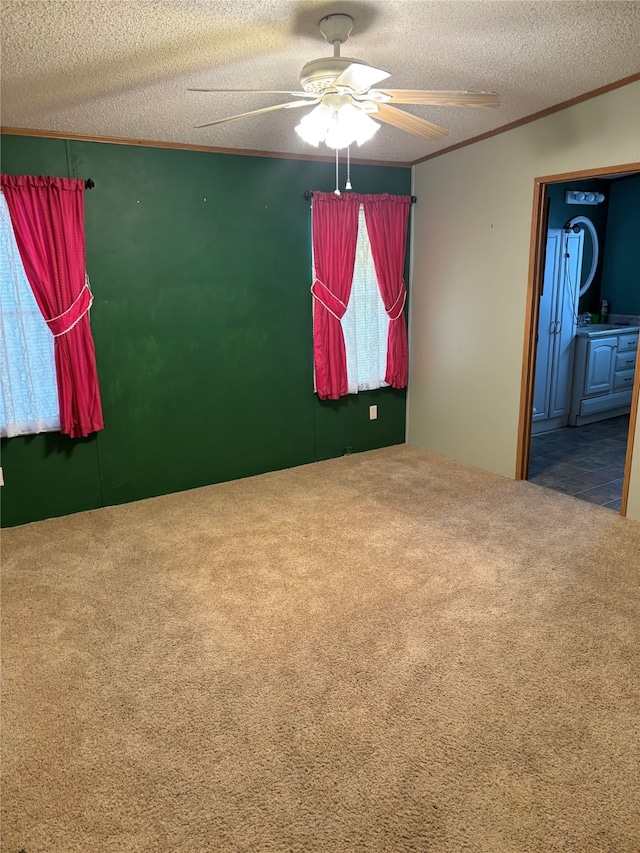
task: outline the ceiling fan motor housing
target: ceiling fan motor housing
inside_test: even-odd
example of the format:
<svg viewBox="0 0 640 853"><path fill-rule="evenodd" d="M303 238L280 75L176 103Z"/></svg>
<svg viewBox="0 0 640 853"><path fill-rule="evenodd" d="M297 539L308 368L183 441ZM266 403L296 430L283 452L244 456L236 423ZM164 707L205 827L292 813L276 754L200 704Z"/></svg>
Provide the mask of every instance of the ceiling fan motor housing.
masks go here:
<svg viewBox="0 0 640 853"><path fill-rule="evenodd" d="M319 22L319 29L329 44L334 45L334 56L314 60L306 64L303 68L300 75L300 82L303 90L315 95L321 95L332 89L335 82L350 65L355 64L367 65L367 63L345 57L340 57L340 47L348 38L353 26L353 18L345 14L333 14L325 17Z"/></svg>
<svg viewBox="0 0 640 853"><path fill-rule="evenodd" d="M300 74L300 82L304 91L315 94L322 94L331 89L338 78L350 65L354 64L370 67L368 63L359 60L346 57L325 57L306 63Z"/></svg>

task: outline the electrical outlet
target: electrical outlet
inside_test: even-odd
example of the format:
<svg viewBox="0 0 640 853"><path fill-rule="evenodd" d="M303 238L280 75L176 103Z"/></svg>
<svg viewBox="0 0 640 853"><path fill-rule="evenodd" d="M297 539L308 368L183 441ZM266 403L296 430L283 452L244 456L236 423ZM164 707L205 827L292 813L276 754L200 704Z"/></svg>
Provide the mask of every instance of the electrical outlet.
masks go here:
<svg viewBox="0 0 640 853"><path fill-rule="evenodd" d="M344 451L344 455L350 455L352 452L352 446L345 446Z"/></svg>
<svg viewBox="0 0 640 853"><path fill-rule="evenodd" d="M371 405L369 408L369 416L370 420L375 420L378 416L377 405Z"/></svg>

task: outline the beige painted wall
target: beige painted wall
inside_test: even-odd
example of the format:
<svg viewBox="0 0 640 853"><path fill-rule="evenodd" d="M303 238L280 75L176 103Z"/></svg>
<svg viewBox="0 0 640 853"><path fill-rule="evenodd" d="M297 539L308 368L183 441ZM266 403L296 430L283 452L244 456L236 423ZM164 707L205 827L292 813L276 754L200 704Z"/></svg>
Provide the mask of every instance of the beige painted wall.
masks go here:
<svg viewBox="0 0 640 853"><path fill-rule="evenodd" d="M515 476L517 438L534 178L592 168L640 162L640 81L492 138L414 166L414 191L419 198L413 212L413 258L410 297L410 365L407 442L508 477ZM636 433L628 516L640 520L640 427Z"/></svg>

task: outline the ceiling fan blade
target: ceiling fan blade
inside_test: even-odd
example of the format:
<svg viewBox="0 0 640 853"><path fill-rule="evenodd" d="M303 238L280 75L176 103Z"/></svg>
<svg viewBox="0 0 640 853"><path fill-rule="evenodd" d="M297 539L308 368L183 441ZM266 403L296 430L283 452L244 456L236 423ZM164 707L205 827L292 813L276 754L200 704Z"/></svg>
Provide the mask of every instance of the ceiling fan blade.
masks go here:
<svg viewBox="0 0 640 853"><path fill-rule="evenodd" d="M249 93L272 94L280 94L306 98L308 99L311 95L307 92L280 90L239 89L215 88L188 88L187 91L193 92L216 93Z"/></svg>
<svg viewBox="0 0 640 853"><path fill-rule="evenodd" d="M436 91L420 90L405 90L383 89L382 94L390 96L390 103L401 104L432 105L472 107L500 107L500 96L491 92ZM371 93L375 99L376 91Z"/></svg>
<svg viewBox="0 0 640 853"><path fill-rule="evenodd" d="M288 109L307 106L313 106L319 103L319 99L313 99L315 100L291 102L275 105L235 115L224 118L207 123L195 126L197 128L204 128L234 120L247 117L266 113L283 109Z"/></svg>
<svg viewBox="0 0 640 853"><path fill-rule="evenodd" d="M371 117L396 127L402 130L428 139L432 141L436 141L450 134L448 130L414 115L410 114L384 103L381 103L377 105L377 111L370 113Z"/></svg>
<svg viewBox="0 0 640 853"><path fill-rule="evenodd" d="M357 93L366 91L371 87L389 77L390 73L362 63L352 62L332 84L336 88L342 87L349 88Z"/></svg>

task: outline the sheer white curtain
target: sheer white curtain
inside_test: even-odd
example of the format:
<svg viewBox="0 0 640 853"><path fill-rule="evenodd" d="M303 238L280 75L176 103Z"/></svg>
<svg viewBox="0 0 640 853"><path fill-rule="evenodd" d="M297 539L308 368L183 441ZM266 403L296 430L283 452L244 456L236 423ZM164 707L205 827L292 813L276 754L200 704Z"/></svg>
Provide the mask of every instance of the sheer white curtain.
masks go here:
<svg viewBox="0 0 640 853"><path fill-rule="evenodd" d="M43 318L34 297L23 268L4 195L0 192L0 435L12 437L17 435L60 430L59 408L54 358L54 339Z"/></svg>
<svg viewBox="0 0 640 853"><path fill-rule="evenodd" d="M379 388L388 385L384 380L386 372L387 348L389 319L380 294L370 243L366 226L363 206L361 204L359 213L358 234L355 265L351 296L348 307L341 321L345 341L348 384L348 394Z"/></svg>

